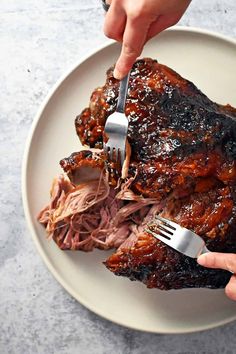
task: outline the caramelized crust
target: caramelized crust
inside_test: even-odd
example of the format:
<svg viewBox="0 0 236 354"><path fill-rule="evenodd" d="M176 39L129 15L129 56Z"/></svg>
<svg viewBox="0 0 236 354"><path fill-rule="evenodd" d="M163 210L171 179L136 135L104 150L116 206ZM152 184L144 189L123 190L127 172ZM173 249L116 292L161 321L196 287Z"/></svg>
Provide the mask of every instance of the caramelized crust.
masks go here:
<svg viewBox="0 0 236 354"><path fill-rule="evenodd" d="M210 100L190 82L186 80L169 68L150 59L144 59L136 62L131 73L126 108L126 114L130 120L128 138L132 151L129 175L138 175L133 186L134 191L147 197L155 197L161 199L178 187L184 188L186 184L194 184L196 178L206 178L213 176L226 184L233 184L236 179L236 119L236 110L229 105L225 106L218 105ZM91 96L90 107L85 109L76 119L75 124L77 133L82 143L92 147L102 148L104 124L108 116L115 110L118 92L118 82L112 77L112 68L107 71L107 80L104 86L95 90Z"/></svg>
<svg viewBox="0 0 236 354"><path fill-rule="evenodd" d="M206 97L194 84L183 78L171 69L148 58L136 62L131 73L126 108L126 114L129 120L128 140L132 150L129 171L129 176L136 176L131 188L136 194L161 200L168 200L161 214L196 232L204 238L211 251L236 252L236 202L235 198L236 172L236 110L229 105L224 106L216 104ZM165 289L191 287L203 287L216 288L225 286L230 276L228 272L203 268L194 260L182 255L141 231L133 247L121 246L104 264L117 275L127 276L132 280L140 280L150 287ZM109 68L105 85L92 93L90 104L75 120L76 131L82 143L90 147L102 148L104 126L108 116L115 110L118 92L118 81L113 78L113 70ZM111 184L115 185L120 175L120 169L113 165ZM73 164L69 167L71 161L61 162L64 170L73 169ZM84 157L80 155L76 163Z"/></svg>
<svg viewBox="0 0 236 354"><path fill-rule="evenodd" d="M194 259L186 257L166 246L161 242L146 233L142 233L133 247L128 249L119 249L115 254L111 255L105 263L108 269L116 275L128 277L131 280L137 280L141 281L149 288L157 288L164 290L199 287L218 288L224 287L227 283L231 275L227 272L222 270L208 269L198 265Z"/></svg>
<svg viewBox="0 0 236 354"><path fill-rule="evenodd" d="M121 247L115 254L111 255L105 263L109 270L116 274L139 280L145 283L149 288L172 289L177 289L187 287L209 287L213 288L224 287L231 276L228 272L217 270L212 270L199 266L194 259L185 256L176 251L157 240L147 233L141 233L134 246L129 249ZM162 213L163 216L176 222L187 228L192 229L204 239L209 250L223 252L236 252L236 212L235 193L228 187L217 188L204 193L194 193L190 196L182 199L171 199L167 204Z"/></svg>

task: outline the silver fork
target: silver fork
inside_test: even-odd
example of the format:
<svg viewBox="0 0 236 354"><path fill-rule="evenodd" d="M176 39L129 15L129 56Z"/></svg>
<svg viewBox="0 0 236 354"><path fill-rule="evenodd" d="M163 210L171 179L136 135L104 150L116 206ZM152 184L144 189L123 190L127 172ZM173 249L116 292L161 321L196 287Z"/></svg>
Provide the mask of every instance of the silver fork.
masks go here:
<svg viewBox="0 0 236 354"><path fill-rule="evenodd" d="M117 106L115 112L110 115L107 119L105 126L105 134L109 141L103 143L104 152L107 156L108 160L116 162L120 161L122 167L125 159L126 143L128 127L128 119L125 114L125 106L128 87L130 71L127 76L120 81L120 85Z"/></svg>
<svg viewBox="0 0 236 354"><path fill-rule="evenodd" d="M211 252L207 248L204 241L200 236L186 228L182 227L178 224L165 218L158 216L157 215L152 222L147 225L148 227L144 230L149 233L169 246L189 257L196 258L204 253Z"/></svg>

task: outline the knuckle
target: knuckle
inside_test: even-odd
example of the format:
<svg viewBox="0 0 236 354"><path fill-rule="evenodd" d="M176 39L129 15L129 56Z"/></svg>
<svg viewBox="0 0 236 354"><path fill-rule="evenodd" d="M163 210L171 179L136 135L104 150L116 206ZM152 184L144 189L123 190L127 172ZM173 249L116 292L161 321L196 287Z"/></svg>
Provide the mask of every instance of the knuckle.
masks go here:
<svg viewBox="0 0 236 354"><path fill-rule="evenodd" d="M236 271L236 255L232 254L233 255L228 255L225 261L226 267L229 271Z"/></svg>
<svg viewBox="0 0 236 354"><path fill-rule="evenodd" d="M173 18L172 19L171 24L172 26L175 25L180 21L181 17L182 16L177 16Z"/></svg>
<svg viewBox="0 0 236 354"><path fill-rule="evenodd" d="M181 19L178 18L173 20L172 20L170 24L170 26L172 26L176 25L179 21Z"/></svg>
<svg viewBox="0 0 236 354"><path fill-rule="evenodd" d="M140 52L139 49L134 47L128 43L123 43L124 52L126 56L135 57L137 57L138 56Z"/></svg>
<svg viewBox="0 0 236 354"><path fill-rule="evenodd" d="M218 264L216 255L212 252L213 253L209 253L205 255L204 256L204 266L207 267L214 268L218 268Z"/></svg>
<svg viewBox="0 0 236 354"><path fill-rule="evenodd" d="M213 268L217 268L219 267L218 264L218 260L216 255L214 254L210 254L209 256L212 256L210 260L209 257L208 257L209 265L213 267Z"/></svg>
<svg viewBox="0 0 236 354"><path fill-rule="evenodd" d="M166 18L165 21L166 28L169 27L173 26L177 24L181 18L181 16L179 15L175 15L173 16L169 16L169 18Z"/></svg>
<svg viewBox="0 0 236 354"><path fill-rule="evenodd" d="M110 36L110 29L106 26L104 24L103 30L104 34L108 37Z"/></svg>
<svg viewBox="0 0 236 354"><path fill-rule="evenodd" d="M129 20L133 23L135 23L140 19L141 15L140 11L138 10L134 11L129 12L128 16Z"/></svg>
<svg viewBox="0 0 236 354"><path fill-rule="evenodd" d="M116 39L114 38L115 34L113 30L112 29L112 28L105 26L104 27L104 33L106 37L113 39Z"/></svg>
<svg viewBox="0 0 236 354"><path fill-rule="evenodd" d="M111 27L106 25L106 22L103 28L103 31L106 37L107 36L109 38L111 38L112 34L112 32L113 32Z"/></svg>
<svg viewBox="0 0 236 354"><path fill-rule="evenodd" d="M150 15L150 14L148 10L146 5L145 7L145 3L143 3L141 4L135 8L129 9L131 10L127 12L129 13L127 14L130 20L133 22L140 21L138 20L142 19L146 17L147 19Z"/></svg>

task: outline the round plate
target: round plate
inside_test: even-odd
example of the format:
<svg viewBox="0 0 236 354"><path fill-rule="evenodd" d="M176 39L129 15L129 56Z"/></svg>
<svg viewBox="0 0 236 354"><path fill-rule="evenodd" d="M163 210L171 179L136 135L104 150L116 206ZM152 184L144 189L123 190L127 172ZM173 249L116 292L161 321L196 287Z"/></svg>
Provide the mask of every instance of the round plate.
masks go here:
<svg viewBox="0 0 236 354"><path fill-rule="evenodd" d="M118 56L120 46L115 43L109 43L85 58L62 79L47 98L34 122L26 150L23 165L23 199L26 218L38 250L49 269L62 286L76 299L91 310L107 319L134 329L160 333L179 333L190 332L207 329L230 322L236 318L236 303L226 297L223 290L193 289L164 292L156 289L147 289L142 283L132 282L128 279L115 276L103 266L102 261L106 259L111 252L95 250L91 253L61 251L54 243L47 240L45 230L36 220L36 216L41 208L48 203L50 186L53 178L62 172L58 163L61 158L69 156L72 152L80 150L80 144L74 128L74 118L84 108L88 105L90 96L94 88L104 84L106 70L114 63ZM236 41L211 33L194 29L176 27L171 30L167 30L146 45L143 56L155 58L174 69L184 77L190 80L211 99L223 104L229 103L236 106L236 87L235 83L236 51Z"/></svg>

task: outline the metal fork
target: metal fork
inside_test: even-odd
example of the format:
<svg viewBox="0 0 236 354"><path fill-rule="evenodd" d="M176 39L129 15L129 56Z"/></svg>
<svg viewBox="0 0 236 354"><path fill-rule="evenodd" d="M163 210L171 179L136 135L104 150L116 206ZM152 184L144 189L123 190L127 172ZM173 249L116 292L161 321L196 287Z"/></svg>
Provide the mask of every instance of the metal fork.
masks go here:
<svg viewBox="0 0 236 354"><path fill-rule="evenodd" d="M125 106L128 87L130 71L127 76L123 78L120 82L119 95L117 104L116 111L110 115L107 119L105 126L105 135L108 141L103 144L104 151L107 156L108 160L116 162L120 161L122 167L125 159L126 143L128 127L129 122L127 117L125 115Z"/></svg>
<svg viewBox="0 0 236 354"><path fill-rule="evenodd" d="M186 228L182 227L178 224L165 218L158 216L157 215L152 222L147 225L148 227L144 230L149 233L169 246L189 257L196 258L204 253L211 252L207 248L204 241L200 236Z"/></svg>

